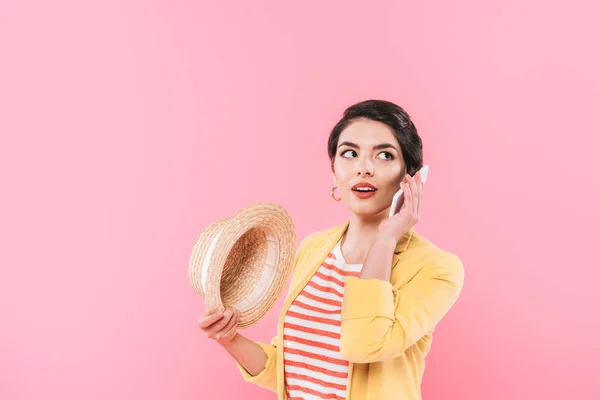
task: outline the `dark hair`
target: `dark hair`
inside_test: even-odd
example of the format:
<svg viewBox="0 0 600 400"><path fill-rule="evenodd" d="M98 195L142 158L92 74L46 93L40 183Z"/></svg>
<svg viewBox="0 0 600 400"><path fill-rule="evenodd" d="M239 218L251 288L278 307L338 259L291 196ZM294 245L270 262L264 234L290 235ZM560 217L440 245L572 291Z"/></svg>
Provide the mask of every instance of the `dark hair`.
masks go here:
<svg viewBox="0 0 600 400"><path fill-rule="evenodd" d="M406 111L397 105L391 102L382 100L368 100L352 105L346 109L341 119L335 126L331 132L328 141L328 154L331 161L332 171L339 138L343 130L355 120L359 118L364 118L384 123L391 128L401 148L402 155L406 165L406 173L412 176L423 166L423 148L422 141L415 126Z"/></svg>

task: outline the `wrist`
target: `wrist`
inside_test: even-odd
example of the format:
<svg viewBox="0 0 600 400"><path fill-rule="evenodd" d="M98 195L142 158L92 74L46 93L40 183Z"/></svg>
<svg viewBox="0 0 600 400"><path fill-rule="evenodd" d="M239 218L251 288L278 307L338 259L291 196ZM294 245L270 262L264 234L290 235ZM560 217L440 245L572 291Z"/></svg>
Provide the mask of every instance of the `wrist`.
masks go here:
<svg viewBox="0 0 600 400"><path fill-rule="evenodd" d="M227 350L229 350L231 346L233 346L235 341L239 334L236 332L231 337L225 340L219 340L218 343Z"/></svg>
<svg viewBox="0 0 600 400"><path fill-rule="evenodd" d="M359 277L362 279L378 279L384 281L389 281L391 272L391 262L397 241L394 236L388 233L383 233L376 236L375 240L366 258Z"/></svg>
<svg viewBox="0 0 600 400"><path fill-rule="evenodd" d="M399 239L397 238L393 235L389 233L385 233L381 232L376 236L375 243L379 246L387 247L389 246L393 248L395 248L397 243Z"/></svg>

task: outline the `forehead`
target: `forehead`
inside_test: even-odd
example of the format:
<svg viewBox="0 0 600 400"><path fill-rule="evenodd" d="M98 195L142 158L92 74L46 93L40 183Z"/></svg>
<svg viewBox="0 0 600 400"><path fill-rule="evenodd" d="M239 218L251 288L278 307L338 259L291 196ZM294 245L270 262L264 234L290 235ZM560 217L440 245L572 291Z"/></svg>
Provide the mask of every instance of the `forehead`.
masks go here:
<svg viewBox="0 0 600 400"><path fill-rule="evenodd" d="M382 122L370 120L364 118L360 118L348 125L342 132L338 140L338 144L347 141L352 142L362 147L368 147L385 142L397 145L398 143L392 129Z"/></svg>

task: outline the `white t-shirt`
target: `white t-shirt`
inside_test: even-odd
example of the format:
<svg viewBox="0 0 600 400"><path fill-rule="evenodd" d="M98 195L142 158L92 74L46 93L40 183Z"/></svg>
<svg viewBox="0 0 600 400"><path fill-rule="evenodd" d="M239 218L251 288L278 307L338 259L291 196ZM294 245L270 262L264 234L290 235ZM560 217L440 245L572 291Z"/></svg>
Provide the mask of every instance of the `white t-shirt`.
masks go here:
<svg viewBox="0 0 600 400"><path fill-rule="evenodd" d="M349 363L341 357L339 349L341 326L341 309L346 276L359 276L363 264L346 264L341 252L340 240L299 295L292 303L284 318L284 371L286 391L289 399L346 399L348 371Z"/></svg>

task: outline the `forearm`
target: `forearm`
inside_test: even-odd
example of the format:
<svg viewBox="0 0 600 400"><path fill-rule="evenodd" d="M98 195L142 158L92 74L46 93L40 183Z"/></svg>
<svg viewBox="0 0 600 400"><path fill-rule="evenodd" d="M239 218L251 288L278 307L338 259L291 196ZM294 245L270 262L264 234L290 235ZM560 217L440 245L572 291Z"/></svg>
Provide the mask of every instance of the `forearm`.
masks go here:
<svg viewBox="0 0 600 400"><path fill-rule="evenodd" d="M354 277L348 277L345 282L345 289L342 307L341 324L340 351L346 360L358 363L369 363L381 361L398 356L432 330L448 311L457 299L464 282L464 269L459 258L449 253L436 251L436 254L424 258L418 273L399 289L390 282L376 279L361 279Z"/></svg>
<svg viewBox="0 0 600 400"><path fill-rule="evenodd" d="M235 337L229 342L223 345L223 346L236 361L245 368L250 375L255 376L264 370L268 358L265 352L259 344L237 333Z"/></svg>
<svg viewBox="0 0 600 400"><path fill-rule="evenodd" d="M360 277L362 279L368 279L373 278L388 282L390 281L392 259L396 245L396 241L394 237L390 236L378 236L371 247L364 262Z"/></svg>

